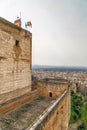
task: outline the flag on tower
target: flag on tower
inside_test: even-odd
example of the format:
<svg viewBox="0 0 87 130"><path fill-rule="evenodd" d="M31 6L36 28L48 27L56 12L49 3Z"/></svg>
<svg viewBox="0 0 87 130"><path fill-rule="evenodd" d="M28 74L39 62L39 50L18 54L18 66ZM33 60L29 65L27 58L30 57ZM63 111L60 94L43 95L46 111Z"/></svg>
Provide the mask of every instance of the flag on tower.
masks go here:
<svg viewBox="0 0 87 130"><path fill-rule="evenodd" d="M32 28L32 24L31 21L27 21L29 22L25 22L25 25L26 29L28 25L29 26Z"/></svg>

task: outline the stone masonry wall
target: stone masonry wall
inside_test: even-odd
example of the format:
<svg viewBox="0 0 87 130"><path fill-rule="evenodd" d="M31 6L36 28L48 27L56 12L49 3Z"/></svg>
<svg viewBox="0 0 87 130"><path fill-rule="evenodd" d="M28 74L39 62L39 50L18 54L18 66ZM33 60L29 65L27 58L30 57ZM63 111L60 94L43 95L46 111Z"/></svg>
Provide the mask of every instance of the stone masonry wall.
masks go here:
<svg viewBox="0 0 87 130"><path fill-rule="evenodd" d="M69 117L68 112L69 111L68 102L69 101L68 98L68 93L64 92L65 93L63 96L63 94L55 101L53 105L48 108L48 111L47 109L41 117L40 115L40 117L35 124L32 124L34 125L30 128L27 128L27 130L68 130L69 121Z"/></svg>
<svg viewBox="0 0 87 130"><path fill-rule="evenodd" d="M16 109L22 105L28 102L28 103L37 98L38 96L39 98L40 92L36 90L34 91L33 91L29 93L27 93L21 96L14 99L7 101L9 102L4 102L0 107L0 116L1 116L7 113L7 112L14 111L12 110Z"/></svg>
<svg viewBox="0 0 87 130"><path fill-rule="evenodd" d="M42 82L38 82L37 87L39 89L41 89L40 93L41 91L41 95L46 96L51 96L49 95L51 91L52 95L52 98L55 99L61 96L62 93L66 90L68 90L68 84L47 84Z"/></svg>
<svg viewBox="0 0 87 130"><path fill-rule="evenodd" d="M68 130L68 122L69 124L68 119L68 108L66 104L67 104L68 99L67 94L61 101L57 107L56 108L56 109L51 112L49 116L48 114L48 119L46 124L43 123L43 125L42 130L49 130L47 129L52 130Z"/></svg>
<svg viewBox="0 0 87 130"><path fill-rule="evenodd" d="M11 99L31 91L31 62L32 48L31 37L32 39L31 33L28 32L22 29L17 27L13 24L9 23L10 22L3 20L5 19L0 18L0 104L7 100Z"/></svg>

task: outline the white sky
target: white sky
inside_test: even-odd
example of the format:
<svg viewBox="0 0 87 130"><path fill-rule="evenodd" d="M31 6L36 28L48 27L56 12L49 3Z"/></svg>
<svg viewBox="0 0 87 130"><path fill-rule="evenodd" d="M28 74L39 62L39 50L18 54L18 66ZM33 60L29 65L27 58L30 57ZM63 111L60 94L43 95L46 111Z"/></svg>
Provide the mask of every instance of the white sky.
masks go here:
<svg viewBox="0 0 87 130"><path fill-rule="evenodd" d="M32 24L32 28L31 30L33 38L32 42L33 46L33 64L48 65L70 66L87 66L87 62L86 58L87 54L87 0L0 0L0 16L12 22L16 19L17 16L19 16L21 10L22 18L22 25L24 28L24 22L31 20Z"/></svg>

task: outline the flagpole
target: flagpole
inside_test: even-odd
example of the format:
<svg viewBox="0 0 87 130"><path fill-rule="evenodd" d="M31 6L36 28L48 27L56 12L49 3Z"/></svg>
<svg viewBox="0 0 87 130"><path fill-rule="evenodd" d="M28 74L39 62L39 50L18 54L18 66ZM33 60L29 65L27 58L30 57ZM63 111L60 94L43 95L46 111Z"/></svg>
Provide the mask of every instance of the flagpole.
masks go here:
<svg viewBox="0 0 87 130"><path fill-rule="evenodd" d="M21 20L21 11L20 13L20 22ZM21 21L21 25L22 27L22 23Z"/></svg>

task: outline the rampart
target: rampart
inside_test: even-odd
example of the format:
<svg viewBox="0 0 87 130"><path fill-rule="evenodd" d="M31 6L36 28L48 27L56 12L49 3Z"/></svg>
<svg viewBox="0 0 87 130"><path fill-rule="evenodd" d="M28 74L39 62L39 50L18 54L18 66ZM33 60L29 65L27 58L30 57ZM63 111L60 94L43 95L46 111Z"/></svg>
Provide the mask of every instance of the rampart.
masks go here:
<svg viewBox="0 0 87 130"><path fill-rule="evenodd" d="M68 81L63 79L46 79L38 82L35 86L35 88L31 85L32 79L31 81L32 69L32 34L29 32L17 26L2 18L0 18L0 129L3 130L33 130L66 130L68 129L69 117L69 96Z"/></svg>
<svg viewBox="0 0 87 130"><path fill-rule="evenodd" d="M66 90L60 97L56 99L52 105L43 112L35 122L33 122L32 126L31 126L25 130L67 130L68 128L69 123L68 110L69 109L68 106L68 94Z"/></svg>
<svg viewBox="0 0 87 130"><path fill-rule="evenodd" d="M28 102L30 102L40 96L40 91L36 90L34 91L33 91L29 93L27 93L23 95L18 97L5 102L1 104L0 105L0 115L2 115L15 109L16 109L22 105Z"/></svg>

